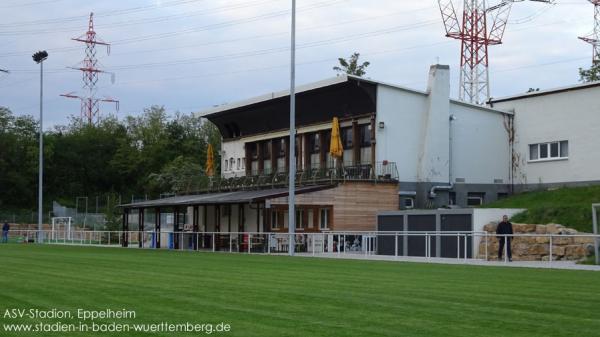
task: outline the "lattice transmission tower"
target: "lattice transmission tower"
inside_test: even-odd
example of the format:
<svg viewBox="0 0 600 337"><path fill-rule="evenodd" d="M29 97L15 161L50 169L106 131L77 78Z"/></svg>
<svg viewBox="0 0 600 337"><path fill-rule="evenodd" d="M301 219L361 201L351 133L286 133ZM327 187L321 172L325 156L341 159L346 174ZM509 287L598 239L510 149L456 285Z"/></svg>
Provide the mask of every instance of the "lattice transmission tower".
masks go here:
<svg viewBox="0 0 600 337"><path fill-rule="evenodd" d="M594 28L592 33L588 35L583 37L578 37L582 40L592 45L593 49L593 53L592 64L600 62L600 0L590 0L588 1L594 5Z"/></svg>
<svg viewBox="0 0 600 337"><path fill-rule="evenodd" d="M464 101L477 104L483 104L490 99L489 59L488 46L501 44L512 6L514 2L520 2L526 0L500 0L497 4L488 7L486 0L464 0L461 20L457 14L453 0L438 0L438 2L446 32L446 36L461 41L461 64L459 94L459 98ZM551 3L555 0L529 0L538 2Z"/></svg>
<svg viewBox="0 0 600 337"><path fill-rule="evenodd" d="M69 67L72 69L78 70L82 72L83 86L85 93L83 96L77 95L73 92L60 95L64 97L78 99L81 101L81 115L82 121L86 121L91 124L98 120L100 115L100 102L106 102L115 103L117 112L119 108L119 101L109 97L100 98L96 97L97 92L96 85L98 81L99 74L104 73L110 74L114 82L114 74L105 71L99 68L99 63L96 54L96 45L101 45L106 46L108 56L110 53L110 44L105 42L98 38L94 30L93 13L90 13L89 19L88 30L86 33L77 38L73 38L74 41L85 43L86 47L85 52L85 58L77 67Z"/></svg>

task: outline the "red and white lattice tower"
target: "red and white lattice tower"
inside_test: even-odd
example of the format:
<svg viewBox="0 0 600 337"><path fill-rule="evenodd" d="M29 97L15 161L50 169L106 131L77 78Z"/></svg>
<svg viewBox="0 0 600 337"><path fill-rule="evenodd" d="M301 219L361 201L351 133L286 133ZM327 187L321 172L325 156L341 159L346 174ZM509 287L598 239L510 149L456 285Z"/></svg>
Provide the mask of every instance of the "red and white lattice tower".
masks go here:
<svg viewBox="0 0 600 337"><path fill-rule="evenodd" d="M85 43L86 47L86 55L84 60L80 63L79 67L70 67L70 68L82 71L83 87L87 95L81 96L71 93L60 95L64 97L79 99L81 102L81 115L82 121L86 121L91 124L100 117L100 102L107 102L115 103L117 111L119 107L119 101L112 98L97 98L96 95L97 92L96 85L100 73L108 73L98 67L98 61L96 57L96 45L102 45L107 47L107 54L110 54L110 45L97 37L94 30L93 17L93 13L90 13L88 31L81 36L72 40Z"/></svg>
<svg viewBox="0 0 600 337"><path fill-rule="evenodd" d="M594 29L592 33L584 37L580 37L580 39L592 45L593 47L593 54L592 63L600 62L600 0L589 0L594 6Z"/></svg>
<svg viewBox="0 0 600 337"><path fill-rule="evenodd" d="M461 41L461 70L460 77L459 98L464 101L477 104L483 104L490 98L488 46L501 44L512 6L514 2L519 2L525 0L502 0L494 6L488 7L486 0L464 0L462 21L458 19L453 0L438 0L441 13L446 32L446 36ZM530 0L541 2L550 3L554 0Z"/></svg>

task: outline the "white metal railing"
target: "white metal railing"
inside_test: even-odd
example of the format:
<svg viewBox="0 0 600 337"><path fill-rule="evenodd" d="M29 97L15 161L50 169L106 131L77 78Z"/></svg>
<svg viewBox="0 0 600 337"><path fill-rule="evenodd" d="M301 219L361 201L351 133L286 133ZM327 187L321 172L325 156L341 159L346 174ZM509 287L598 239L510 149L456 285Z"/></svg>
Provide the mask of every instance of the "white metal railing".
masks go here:
<svg viewBox="0 0 600 337"><path fill-rule="evenodd" d="M409 231L388 232L382 231L352 231L338 232L332 231L319 233L306 233L300 232L295 234L296 252L302 255L355 256L387 256L395 258L421 257L429 260L433 258L451 258L466 262L470 260L488 260L498 255L490 248L490 244L496 246L500 238L515 240L521 238L541 238L535 243L529 243L538 247L548 247L547 254L545 248L540 254L550 266L556 259L555 248L568 246L573 247L577 245L584 246L588 244L592 247L600 241L600 235L586 234L547 234L521 233L509 235L498 235L485 232L455 232ZM45 230L42 235L45 244L56 244L106 246L159 249L197 250L202 251L273 254L288 253L290 234L271 232L169 232L139 231L84 231L80 230L62 231ZM38 230L10 230L9 235L10 242L37 242ZM508 245L504 245L503 262L509 262ZM564 239L571 240L571 244L564 244Z"/></svg>

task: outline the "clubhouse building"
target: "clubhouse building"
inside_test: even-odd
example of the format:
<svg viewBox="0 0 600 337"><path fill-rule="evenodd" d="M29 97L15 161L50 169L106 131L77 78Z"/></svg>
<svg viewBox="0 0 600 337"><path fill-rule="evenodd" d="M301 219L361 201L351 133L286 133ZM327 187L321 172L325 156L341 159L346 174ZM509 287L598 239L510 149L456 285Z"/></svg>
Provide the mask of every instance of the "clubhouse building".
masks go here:
<svg viewBox="0 0 600 337"><path fill-rule="evenodd" d="M590 163L600 164L600 150L590 143L600 128L600 83L556 91L542 92L493 100L486 106L474 105L450 98L449 66L435 65L430 68L427 91L420 91L359 77L344 75L298 87L296 119L296 229L297 233L375 231L377 213L402 209L475 206L504 197L514 192L546 184L587 183L600 180L600 174L589 167ZM172 232L209 233L233 232L288 233L287 211L289 150L289 91L283 91L217 107L197 114L217 125L222 137L222 147L217 157L220 162L220 173L197 193L122 205L125 211L122 229L160 233ZM343 149L340 157L332 157L330 149L337 132ZM166 235L158 234L151 239L154 246L165 246ZM576 109L564 110L573 95L579 95ZM203 245L203 239L196 239L194 245ZM176 247L179 242L168 242Z"/></svg>

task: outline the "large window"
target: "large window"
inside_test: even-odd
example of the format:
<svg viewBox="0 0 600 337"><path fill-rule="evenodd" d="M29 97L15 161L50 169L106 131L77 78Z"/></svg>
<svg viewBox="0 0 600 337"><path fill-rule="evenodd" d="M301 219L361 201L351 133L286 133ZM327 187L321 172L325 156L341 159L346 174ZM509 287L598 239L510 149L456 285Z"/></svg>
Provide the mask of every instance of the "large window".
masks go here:
<svg viewBox="0 0 600 337"><path fill-rule="evenodd" d="M270 141L266 141L262 143L262 155L263 159L270 159L271 157L271 143Z"/></svg>
<svg viewBox="0 0 600 337"><path fill-rule="evenodd" d="M286 143L284 138L282 138L276 141L278 145L277 147L278 151L277 153L278 157L285 157L286 147Z"/></svg>
<svg viewBox="0 0 600 337"><path fill-rule="evenodd" d="M306 228L306 224L304 220L304 210L302 209L297 209L296 212L296 229L300 230L304 230Z"/></svg>
<svg viewBox="0 0 600 337"><path fill-rule="evenodd" d="M350 149L353 148L353 131L352 127L347 127L349 128L343 128L341 131L342 141L344 150Z"/></svg>
<svg viewBox="0 0 600 337"><path fill-rule="evenodd" d="M534 144L529 145L529 161L541 161L550 160L567 159L569 155L568 145L568 141L558 141L554 142Z"/></svg>
<svg viewBox="0 0 600 337"><path fill-rule="evenodd" d="M280 211L274 210L271 213L271 229L274 230L280 229L284 227L284 213Z"/></svg>
<svg viewBox="0 0 600 337"><path fill-rule="evenodd" d="M309 136L309 143L310 153L319 153L320 151L320 134L318 133L314 133Z"/></svg>
<svg viewBox="0 0 600 337"><path fill-rule="evenodd" d="M370 147L371 145L371 126L370 124L360 125L360 143L361 147Z"/></svg>
<svg viewBox="0 0 600 337"><path fill-rule="evenodd" d="M326 208L322 208L321 210L320 208L320 219L319 228L322 230L328 230L329 228L329 216L330 210Z"/></svg>

